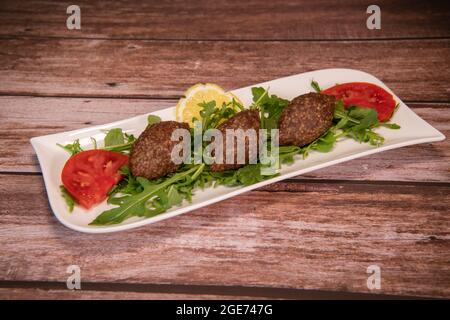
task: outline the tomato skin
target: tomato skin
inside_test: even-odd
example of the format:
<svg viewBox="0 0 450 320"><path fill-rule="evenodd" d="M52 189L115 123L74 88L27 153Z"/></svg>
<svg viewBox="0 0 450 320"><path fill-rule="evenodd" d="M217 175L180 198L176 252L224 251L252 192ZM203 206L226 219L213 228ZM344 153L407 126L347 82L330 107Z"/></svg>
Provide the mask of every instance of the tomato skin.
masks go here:
<svg viewBox="0 0 450 320"><path fill-rule="evenodd" d="M93 150L83 151L72 156L66 163L61 174L61 179L65 188L74 198L80 205L88 209L106 199L108 193L123 177L118 170L128 162L128 156L119 153L98 149Z"/></svg>
<svg viewBox="0 0 450 320"><path fill-rule="evenodd" d="M371 108L376 110L378 115L378 120L381 122L387 121L391 118L396 105L396 103L392 95L382 88L374 84L362 82L351 82L337 85L322 91L323 94L331 95L343 101L345 108L353 105L361 107Z"/></svg>

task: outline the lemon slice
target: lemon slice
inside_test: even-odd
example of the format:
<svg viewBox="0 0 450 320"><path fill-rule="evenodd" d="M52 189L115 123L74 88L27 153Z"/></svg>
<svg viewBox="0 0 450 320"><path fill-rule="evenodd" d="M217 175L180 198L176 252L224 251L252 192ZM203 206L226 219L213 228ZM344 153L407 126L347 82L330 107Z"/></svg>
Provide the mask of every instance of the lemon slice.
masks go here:
<svg viewBox="0 0 450 320"><path fill-rule="evenodd" d="M221 107L224 102L227 103L232 102L233 97L238 103L242 104L236 96L230 93L228 93L218 85L210 83L204 84L200 83L192 86L184 93L184 98L180 99L176 107L176 121L188 123L190 127L194 127L192 120L194 116L197 120L201 120L200 112L203 108L199 106L200 103L209 102L213 100L216 102L216 107Z"/></svg>

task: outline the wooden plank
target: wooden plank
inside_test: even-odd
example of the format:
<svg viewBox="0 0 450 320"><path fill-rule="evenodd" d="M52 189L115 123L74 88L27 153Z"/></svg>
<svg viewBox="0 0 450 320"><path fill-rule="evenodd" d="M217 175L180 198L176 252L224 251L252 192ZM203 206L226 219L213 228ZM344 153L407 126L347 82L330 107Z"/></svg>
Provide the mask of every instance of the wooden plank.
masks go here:
<svg viewBox="0 0 450 320"><path fill-rule="evenodd" d="M0 154L0 172L4 171L11 172L17 171L24 172L40 172L40 168L35 154L29 141L31 137L88 127L124 119L176 105L176 100L113 99L95 99L61 98L13 97L0 97L0 117L4 124L0 128L0 148L5 151Z"/></svg>
<svg viewBox="0 0 450 320"><path fill-rule="evenodd" d="M0 130L0 172L41 172L36 157L29 142L31 137L49 134L97 125L127 118L175 105L176 100L113 99L50 98L30 97L0 97L0 117L3 121ZM448 164L450 160L449 139L438 143L417 145L381 153L303 175L298 178L327 179L381 180L416 181L437 181L446 182L450 181L450 173ZM414 111L446 135L450 136L450 104L412 104Z"/></svg>
<svg viewBox="0 0 450 320"><path fill-rule="evenodd" d="M256 39L260 40L335 39L430 37L449 37L449 17L450 7L446 1L377 1L382 13L381 30L370 30L366 28L367 7L374 3L366 0L353 0L336 3L331 1L260 1L256 0L211 2L206 0L198 1L151 1L139 2L121 1L107 2L81 0L77 2L81 9L81 30L67 30L66 25L68 3L47 1L2 1L0 5L0 36L18 36L115 38L178 39L216 39L229 40Z"/></svg>
<svg viewBox="0 0 450 320"><path fill-rule="evenodd" d="M1 281L47 281L66 282L66 267L75 263L81 267L82 281L92 282L246 286L255 286L355 292L369 292L366 285L368 266L376 264L381 268L382 288L376 293L441 297L450 297L448 261L450 261L450 218L448 211L450 204L450 186L446 184L418 185L414 184L318 183L300 183L289 181L272 185L166 221L122 233L93 235L77 233L60 225L50 212L41 177L32 175L0 175L0 259Z"/></svg>
<svg viewBox="0 0 450 320"><path fill-rule="evenodd" d="M68 290L65 283L46 282L0 281L0 299L5 300L55 299L59 300L74 299L129 299L138 300L142 299L151 300L194 300L233 300L237 299L241 300L289 299L295 299L299 300L308 299L397 299L413 298L402 296L387 295L376 293L357 293L332 291L304 290L280 288L216 286L168 285L113 283L91 283L81 282L81 290Z"/></svg>
<svg viewBox="0 0 450 320"><path fill-rule="evenodd" d="M118 291L82 290L52 289L30 288L0 288L0 299L3 300L84 300L114 300L118 299L137 300L219 300L264 299L264 297L239 296L204 294L172 293L146 292Z"/></svg>
<svg viewBox="0 0 450 320"><path fill-rule="evenodd" d="M450 40L430 40L378 41L315 41L311 42L259 41L212 42L196 41L186 42L174 41L94 40L64 39L10 39L0 41L0 94L23 95L102 97L178 97L191 85L198 82L215 82L228 89L241 87L280 77L318 69L343 67L359 69L373 74L380 78L403 100L449 102L450 92L447 85L450 81L450 73L441 71L449 69Z"/></svg>

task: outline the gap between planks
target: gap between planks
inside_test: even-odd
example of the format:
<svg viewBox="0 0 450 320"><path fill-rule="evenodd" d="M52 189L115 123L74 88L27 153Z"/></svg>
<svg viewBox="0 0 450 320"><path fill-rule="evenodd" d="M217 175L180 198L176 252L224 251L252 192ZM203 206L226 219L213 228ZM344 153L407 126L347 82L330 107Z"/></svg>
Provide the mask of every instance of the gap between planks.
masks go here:
<svg viewBox="0 0 450 320"><path fill-rule="evenodd" d="M112 38L153 38L212 39L219 38L223 40L246 39L318 39L399 38L424 37L424 38L449 36L447 14L449 10L448 4L441 1L411 1L405 0L376 2L382 9L382 30L368 30L366 26L366 9L368 5L367 1L355 0L337 4L330 1L240 1L224 1L211 3L211 1L150 1L142 2L116 1L106 4L99 1L86 1L80 0L76 3L82 8L82 30L66 30L65 25L67 4L47 1L29 1L25 4L18 1L3 1L0 12L0 33L4 36L12 35L31 36L46 36ZM209 23L214 21L220 21L223 23Z"/></svg>
<svg viewBox="0 0 450 320"><path fill-rule="evenodd" d="M359 185L293 184L282 182L266 187L270 190L299 190L295 197L287 193L262 193L250 192L172 219L121 234L89 235L76 233L60 226L50 211L41 179L37 177L21 177L2 176L5 197L1 206L2 269L6 271L1 280L45 281L62 282L66 279L66 265L79 264L83 271L83 279L87 282L169 284L288 288L360 292L366 292L366 267L374 263L384 268L382 293L403 295L448 297L446 264L449 250L448 217L444 212L448 206L448 188L433 186L425 188L390 186L369 186L363 190ZM40 255L39 265L32 261L37 251Z"/></svg>
<svg viewBox="0 0 450 320"><path fill-rule="evenodd" d="M193 299L196 296L210 296L215 297L219 296L223 299L234 298L248 298L255 299L259 298L280 299L368 299L406 299L410 300L419 299L419 297L371 293L365 293L304 289L261 287L237 286L197 285L156 284L92 282L81 282L81 290L67 290L66 283L58 282L34 281L0 281L0 289L26 289L30 290L37 289L47 291L55 290L60 291L62 295L71 293L78 294L82 297L84 293L88 295L93 291L99 291L107 293L113 292L138 293L149 293L165 295L170 294L180 294L192 296Z"/></svg>
<svg viewBox="0 0 450 320"><path fill-rule="evenodd" d="M11 98L18 97L41 98L69 99L71 98L78 99L105 99L128 100L132 99L153 101L156 100L165 100L175 105L182 96L176 95L136 95L138 96L130 95L117 96L113 95L101 95L97 96L93 95L84 95L70 94L66 95L42 94L24 92L0 92L0 97ZM416 100L410 100L404 99L401 101L409 106L407 107L415 108L415 105L420 105L427 104L427 107L434 108L446 108L450 106L450 101ZM234 88L229 91L235 90ZM422 105L417 107L423 107Z"/></svg>
<svg viewBox="0 0 450 320"><path fill-rule="evenodd" d="M391 37L369 38L362 37L357 39L353 38L327 39L328 38L305 39L274 38L260 39L255 38L253 39L234 39L212 38L195 38L191 39L175 38L152 38L130 37L117 37L113 38L109 37L78 37L56 36L34 36L12 35L0 36L0 40L70 40L84 40L133 41L160 42L268 42L266 43L274 42L367 42L390 41L412 41L435 40L450 40L450 37L445 36L415 37Z"/></svg>

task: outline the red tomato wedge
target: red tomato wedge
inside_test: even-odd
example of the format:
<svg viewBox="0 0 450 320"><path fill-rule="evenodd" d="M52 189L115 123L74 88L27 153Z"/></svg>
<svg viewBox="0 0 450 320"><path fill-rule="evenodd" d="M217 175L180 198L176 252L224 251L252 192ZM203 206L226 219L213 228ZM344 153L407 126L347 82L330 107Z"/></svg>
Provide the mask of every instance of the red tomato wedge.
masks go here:
<svg viewBox="0 0 450 320"><path fill-rule="evenodd" d="M90 150L78 153L69 158L62 171L61 178L64 186L68 191L80 205L88 209L106 199L108 192L123 178L118 169L128 163L128 156L119 153L103 150Z"/></svg>
<svg viewBox="0 0 450 320"><path fill-rule="evenodd" d="M396 103L392 95L381 87L370 83L360 82L348 83L340 84L322 91L325 94L334 96L339 99L343 100L344 106L348 107L353 105L361 107L372 108L376 110L378 115L378 120L381 122L388 121L391 117L395 108Z"/></svg>

